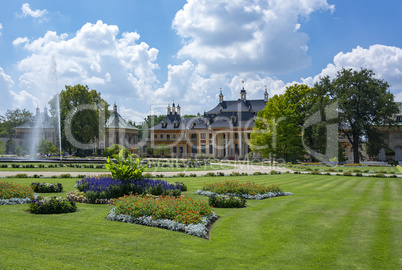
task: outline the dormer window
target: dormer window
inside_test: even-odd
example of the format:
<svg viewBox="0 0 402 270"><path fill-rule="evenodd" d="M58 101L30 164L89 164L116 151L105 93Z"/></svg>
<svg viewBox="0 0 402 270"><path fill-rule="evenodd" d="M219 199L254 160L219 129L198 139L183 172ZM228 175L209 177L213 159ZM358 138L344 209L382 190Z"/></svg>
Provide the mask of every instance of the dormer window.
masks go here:
<svg viewBox="0 0 402 270"><path fill-rule="evenodd" d="M162 125L162 128L166 128L167 126L167 122L165 121L163 121L161 125Z"/></svg>
<svg viewBox="0 0 402 270"><path fill-rule="evenodd" d="M174 128L178 128L179 127L179 123L176 119L173 123L174 124Z"/></svg>

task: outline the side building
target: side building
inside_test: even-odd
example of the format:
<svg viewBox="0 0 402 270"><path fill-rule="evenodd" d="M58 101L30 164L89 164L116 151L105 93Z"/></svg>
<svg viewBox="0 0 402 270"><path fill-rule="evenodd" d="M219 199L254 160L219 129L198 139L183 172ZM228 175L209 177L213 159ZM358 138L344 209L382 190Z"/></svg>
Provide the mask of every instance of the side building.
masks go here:
<svg viewBox="0 0 402 270"><path fill-rule="evenodd" d="M219 103L212 109L206 112L202 116L198 113L197 117L185 118L181 116L181 107L173 104L171 108L168 104L166 118L160 123L149 129L149 137L147 143L148 147L154 147L160 145L164 145L170 147L172 157L186 157L200 155L211 157L234 159L243 158L251 152L248 144L258 111L262 110L265 106L268 100L268 94L265 88L264 99L252 100L247 99L247 93L243 86L240 92L240 98L237 100L225 100L222 91L219 96Z"/></svg>
<svg viewBox="0 0 402 270"><path fill-rule="evenodd" d="M42 137L51 142L57 146L57 132L45 107L44 112L40 112L39 108L36 109L36 114L27 122L12 129L16 130L16 137L7 139L14 141L17 146L25 147L33 143L33 139L41 138ZM130 124L118 113L116 104L114 104L113 109L110 113L110 117L106 120L105 127L104 141L97 142L97 148L102 150L114 144L118 144L128 148L135 148L138 144L138 139L139 129Z"/></svg>

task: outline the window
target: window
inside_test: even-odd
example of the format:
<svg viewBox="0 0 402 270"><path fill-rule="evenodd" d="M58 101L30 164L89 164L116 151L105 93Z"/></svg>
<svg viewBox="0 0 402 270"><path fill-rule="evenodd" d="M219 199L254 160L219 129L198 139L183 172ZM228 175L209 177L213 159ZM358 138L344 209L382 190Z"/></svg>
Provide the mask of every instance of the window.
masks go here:
<svg viewBox="0 0 402 270"><path fill-rule="evenodd" d="M212 139L212 134L213 133L209 134L209 139Z"/></svg>
<svg viewBox="0 0 402 270"><path fill-rule="evenodd" d="M173 153L177 153L177 147L175 145L172 150Z"/></svg>
<svg viewBox="0 0 402 270"><path fill-rule="evenodd" d="M183 134L181 132L179 135L180 140L182 137L183 139Z"/></svg>
<svg viewBox="0 0 402 270"><path fill-rule="evenodd" d="M209 145L209 154L213 154L213 145Z"/></svg>
<svg viewBox="0 0 402 270"><path fill-rule="evenodd" d="M154 139L157 139L158 137L158 135L156 134L154 134Z"/></svg>
<svg viewBox="0 0 402 270"><path fill-rule="evenodd" d="M201 153L205 154L206 152L206 146L205 145L201 145Z"/></svg>
<svg viewBox="0 0 402 270"><path fill-rule="evenodd" d="M206 138L206 134L204 133L201 134L201 139L205 139Z"/></svg>
<svg viewBox="0 0 402 270"><path fill-rule="evenodd" d="M183 147L179 147L179 151L181 155L183 152Z"/></svg>
<svg viewBox="0 0 402 270"><path fill-rule="evenodd" d="M172 134L172 138L175 139L177 138L177 135L176 134Z"/></svg>
<svg viewBox="0 0 402 270"><path fill-rule="evenodd" d="M164 138L164 134L160 134L160 139L163 139Z"/></svg>
<svg viewBox="0 0 402 270"><path fill-rule="evenodd" d="M170 140L170 134L167 134L166 137L167 140Z"/></svg>
<svg viewBox="0 0 402 270"><path fill-rule="evenodd" d="M397 116L396 119L397 122L402 122L402 116Z"/></svg>

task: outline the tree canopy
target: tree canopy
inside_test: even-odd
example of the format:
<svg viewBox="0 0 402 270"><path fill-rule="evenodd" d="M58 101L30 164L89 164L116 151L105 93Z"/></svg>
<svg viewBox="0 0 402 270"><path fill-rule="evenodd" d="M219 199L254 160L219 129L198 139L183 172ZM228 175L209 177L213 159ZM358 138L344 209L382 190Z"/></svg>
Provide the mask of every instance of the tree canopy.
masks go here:
<svg viewBox="0 0 402 270"><path fill-rule="evenodd" d="M297 84L288 87L283 95L276 95L269 99L265 108L258 113L258 117L255 123L255 126L251 135L250 148L255 152L259 152L263 156L278 159L283 159L286 161L294 161L302 159L306 152L303 146L301 134L302 126L317 98L311 88L306 85Z"/></svg>
<svg viewBox="0 0 402 270"><path fill-rule="evenodd" d="M72 144L66 134L71 134L75 140L82 144L88 144L93 142L100 138L103 134L99 134L100 119L107 119L110 115L107 102L102 99L100 93L95 90L89 90L88 86L84 86L79 84L74 86L65 86L65 89L60 92L60 108L61 130L61 138L62 148L70 152L75 151L80 155L85 150ZM55 126L57 126L57 96L54 96L52 100L49 102L51 106L50 112L54 120ZM68 116L74 115L71 119ZM66 122L68 125L66 128Z"/></svg>
<svg viewBox="0 0 402 270"><path fill-rule="evenodd" d="M15 109L13 110L7 110L5 114L5 116L1 116L0 119L0 135L5 136L14 136L16 132L12 129L30 120L33 116L31 112L25 109Z"/></svg>
<svg viewBox="0 0 402 270"><path fill-rule="evenodd" d="M370 154L382 147L383 147L377 126L391 126L397 124L393 116L398 112L398 108L394 101L394 95L390 93L388 83L380 79L375 78L373 70L361 69L359 71L350 69L343 69L337 73L337 77L331 80L327 75L315 84L315 88L324 90L331 100L338 103L338 110L339 114L338 121L340 132L344 134L352 146L353 158L353 163L359 163L361 152L361 146L364 141L372 142L369 144Z"/></svg>

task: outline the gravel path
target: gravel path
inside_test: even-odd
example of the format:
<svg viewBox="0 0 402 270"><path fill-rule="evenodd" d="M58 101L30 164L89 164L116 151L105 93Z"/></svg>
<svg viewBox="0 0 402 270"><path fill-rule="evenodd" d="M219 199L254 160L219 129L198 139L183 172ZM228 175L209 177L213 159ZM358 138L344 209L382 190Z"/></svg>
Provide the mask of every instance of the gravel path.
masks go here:
<svg viewBox="0 0 402 270"><path fill-rule="evenodd" d="M144 173L158 174L162 174L165 176L171 176L176 175L179 173L184 173L187 175L194 174L198 176L203 176L209 172L223 172L226 176L234 172L252 174L255 172L268 173L272 170L284 172L286 171L293 172L293 171L287 168L282 167L268 166L255 165L245 164L217 164L218 163L211 165L216 166L217 170L201 171L188 171L184 170L180 172L152 172L152 170L147 171ZM29 176L38 175L42 175L46 177L56 176L60 176L62 174L69 174L74 177L80 175L92 176L106 173L102 172L52 172L30 171L0 171L0 177L13 176L20 173L25 174ZM232 165L236 168L230 169L219 170L220 165Z"/></svg>

